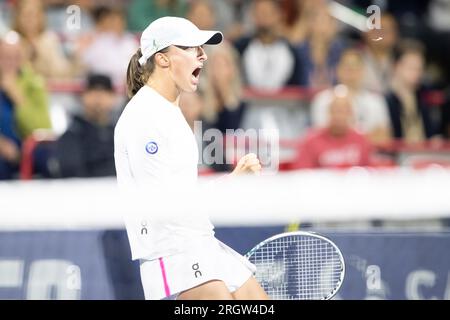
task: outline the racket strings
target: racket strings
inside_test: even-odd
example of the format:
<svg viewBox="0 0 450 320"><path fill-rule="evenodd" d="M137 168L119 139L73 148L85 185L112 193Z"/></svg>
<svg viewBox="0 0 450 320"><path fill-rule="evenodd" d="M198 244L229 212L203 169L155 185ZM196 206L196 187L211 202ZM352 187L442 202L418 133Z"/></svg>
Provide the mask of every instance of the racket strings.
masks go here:
<svg viewBox="0 0 450 320"><path fill-rule="evenodd" d="M254 252L250 259L257 267L256 277L269 295L273 299L313 300L326 299L336 291L341 280L342 266L341 258L332 244L319 238L303 236L278 238L266 244Z"/></svg>

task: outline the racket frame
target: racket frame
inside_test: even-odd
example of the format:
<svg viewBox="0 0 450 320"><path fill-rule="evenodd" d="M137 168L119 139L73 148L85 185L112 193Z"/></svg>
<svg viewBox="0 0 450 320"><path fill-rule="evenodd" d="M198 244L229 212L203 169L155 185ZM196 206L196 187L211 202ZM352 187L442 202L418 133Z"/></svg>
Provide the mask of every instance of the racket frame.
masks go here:
<svg viewBox="0 0 450 320"><path fill-rule="evenodd" d="M337 245L332 241L328 238L318 233L309 231L292 231L290 232L284 232L270 237L266 239L259 243L248 252L245 256L248 259L258 250L265 245L269 243L278 239L293 236L306 236L320 239L332 245L338 255L342 268L340 273L338 285L336 287L331 293L320 300L329 300L334 297L341 287L345 277L345 261L341 251Z"/></svg>

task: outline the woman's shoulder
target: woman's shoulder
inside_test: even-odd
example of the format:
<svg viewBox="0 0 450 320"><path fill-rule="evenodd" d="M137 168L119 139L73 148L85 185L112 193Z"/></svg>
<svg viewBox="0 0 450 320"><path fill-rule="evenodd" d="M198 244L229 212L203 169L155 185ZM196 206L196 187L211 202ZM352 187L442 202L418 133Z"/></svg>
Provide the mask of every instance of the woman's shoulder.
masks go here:
<svg viewBox="0 0 450 320"><path fill-rule="evenodd" d="M159 110L164 104L169 103L160 96L154 92L151 88L147 86L143 86L142 88L137 91L135 95L131 98L127 105L128 106L135 106L134 108L136 112L149 114L154 113L162 113Z"/></svg>
<svg viewBox="0 0 450 320"><path fill-rule="evenodd" d="M129 103L126 105L119 118L114 129L116 138L133 139L138 139L143 136L157 132L159 134L163 134L164 128L162 125L163 121L155 117L154 114L149 113L145 106L140 105L131 99Z"/></svg>
<svg viewBox="0 0 450 320"><path fill-rule="evenodd" d="M161 101L157 96L153 95L144 88L141 88L127 103L121 116L125 120L121 120L129 122L134 126L139 126L141 123L145 126L149 125L154 126L160 126L162 122L163 124L168 114L162 111L167 107L163 105L165 101Z"/></svg>

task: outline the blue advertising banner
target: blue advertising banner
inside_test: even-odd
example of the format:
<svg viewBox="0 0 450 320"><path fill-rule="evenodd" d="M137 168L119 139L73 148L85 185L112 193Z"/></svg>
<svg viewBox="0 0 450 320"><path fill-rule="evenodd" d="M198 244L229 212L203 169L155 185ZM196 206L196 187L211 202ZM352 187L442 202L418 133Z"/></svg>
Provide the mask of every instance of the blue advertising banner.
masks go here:
<svg viewBox="0 0 450 320"><path fill-rule="evenodd" d="M132 262L126 234L124 230L99 230L97 231L44 231L0 232L0 299L143 299L138 262ZM346 262L346 274L343 286L335 299L450 299L450 232L423 232L419 233L393 232L349 232L320 232L332 240L340 247ZM216 229L216 236L239 252L244 254L259 242L273 235L284 231L284 226L272 227L233 227Z"/></svg>

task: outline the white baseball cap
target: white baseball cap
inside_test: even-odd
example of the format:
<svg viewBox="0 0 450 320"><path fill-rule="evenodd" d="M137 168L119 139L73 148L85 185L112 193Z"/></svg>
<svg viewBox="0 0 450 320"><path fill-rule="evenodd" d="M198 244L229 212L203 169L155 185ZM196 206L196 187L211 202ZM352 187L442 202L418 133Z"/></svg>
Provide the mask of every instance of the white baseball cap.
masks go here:
<svg viewBox="0 0 450 320"><path fill-rule="evenodd" d="M171 17L170 16L160 18L152 22L142 33L140 41L142 56L139 60L140 65L144 65L153 54L172 45L191 47L195 47L207 44L219 44L223 39L223 34L218 31L211 31L201 30L187 19L176 17Z"/></svg>

